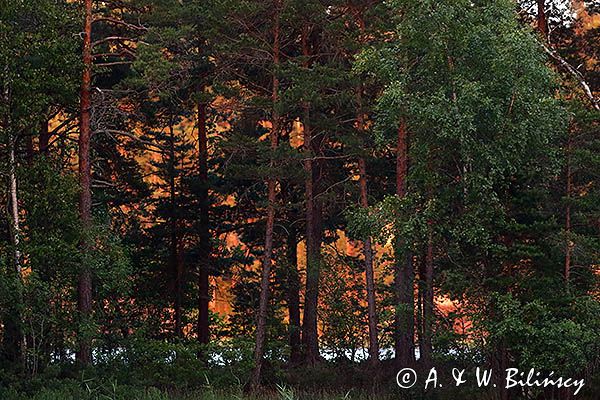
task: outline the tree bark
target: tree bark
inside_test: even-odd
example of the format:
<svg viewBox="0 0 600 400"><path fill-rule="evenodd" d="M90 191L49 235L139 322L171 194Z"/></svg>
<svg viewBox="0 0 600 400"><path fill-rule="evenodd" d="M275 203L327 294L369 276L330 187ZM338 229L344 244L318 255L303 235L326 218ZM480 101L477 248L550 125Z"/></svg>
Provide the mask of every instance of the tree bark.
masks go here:
<svg viewBox="0 0 600 400"><path fill-rule="evenodd" d="M376 304L375 284L373 264L373 253L371 240L370 236L363 239L363 249L365 272L368 313L369 339L369 349L370 363L375 366L379 363L378 321L377 319ZM359 171L360 203L363 208L368 208L368 193L367 186L368 178L365 158L360 156L358 161ZM362 85L358 85L356 94L358 107L357 118L357 128L360 133L364 132L365 128L364 117L362 107ZM354 9L355 16L360 32L359 43L364 44L364 35L366 26L360 9Z"/></svg>
<svg viewBox="0 0 600 400"><path fill-rule="evenodd" d="M546 14L545 9L545 0L537 0L537 28L538 30L545 40L548 38L548 26Z"/></svg>
<svg viewBox="0 0 600 400"><path fill-rule="evenodd" d="M176 337L182 337L182 313L183 291L183 270L182 259L180 255L179 233L177 213L176 184L176 176L175 166L176 162L175 145L175 138L172 123L169 126L169 152L168 167L169 199L170 216L169 217L169 233L170 237L169 250L169 266L175 278L174 293L174 333Z"/></svg>
<svg viewBox="0 0 600 400"><path fill-rule="evenodd" d="M203 345L209 344L210 338L210 320L209 310L210 294L209 275L211 264L210 219L209 212L210 212L208 173L208 142L206 125L207 115L206 104L199 100L197 107L198 107L198 135L199 157L200 199L199 199L200 227L199 225L200 254L198 280L198 307L199 311L197 327L198 335L198 342Z"/></svg>
<svg viewBox="0 0 600 400"><path fill-rule="evenodd" d="M600 111L600 104L594 95L592 89L581 72L570 64L556 51L552 47L550 43L547 21L544 5L545 1L543 0L537 0L538 12L537 25L537 29L543 37L542 45L544 50L558 65L564 69L576 79L581 87L584 93L589 100L592 106L595 110ZM586 14L588 16L585 6L585 2L581 1L573 1L572 6L577 14L577 18L585 18Z"/></svg>
<svg viewBox="0 0 600 400"><path fill-rule="evenodd" d="M2 355L4 359L16 366L22 364L26 344L23 335L20 307L22 303L22 289L20 241L20 224L18 208L18 194L16 170L17 166L16 153L16 137L12 131L10 113L10 88L8 82L4 82L3 95L3 101L7 108L3 121L3 130L7 133L8 161L8 180L9 202L8 212L10 240L12 244L12 264L13 272L9 276L14 277L13 284L14 297L7 310L3 310L3 338ZM5 79L8 79L8 71L5 71Z"/></svg>
<svg viewBox="0 0 600 400"><path fill-rule="evenodd" d="M304 349L304 361L308 364L314 364L320 360L318 337L318 322L317 318L321 254L322 227L321 222L321 207L316 197L318 193L318 182L321 172L318 163L313 160L314 156L320 152L319 142L313 137L310 122L310 105L308 101L303 101L303 115L304 153L306 154L304 165L306 175L305 182L306 216L306 278L305 301L302 331L302 341ZM302 68L309 69L310 52L308 40L309 27L306 23L301 36L302 53L305 59Z"/></svg>
<svg viewBox="0 0 600 400"><path fill-rule="evenodd" d="M372 244L370 237L366 237L363 241L363 249L365 272L368 313L369 341L369 351L370 361L372 365L377 365L379 361L378 325L376 309L375 281L374 277ZM366 161L363 156L358 159L359 171L360 203L363 208L368 208L367 173ZM357 94L359 109L357 120L357 127L360 132L364 131L364 119L361 108L361 96L360 92L361 88L359 88Z"/></svg>
<svg viewBox="0 0 600 400"><path fill-rule="evenodd" d="M90 153L91 129L90 113L91 103L91 81L92 65L91 44L92 0L85 0L85 21L83 41L83 62L84 66L80 98L80 124L79 147L79 181L80 189L79 210L82 226L84 230L84 235L88 234L91 227L91 176ZM78 310L83 323L87 322L91 314L92 304L92 283L90 266L85 264L81 266L78 285ZM90 339L80 333L79 348L75 358L80 365L89 365L92 360ZM84 238L82 245L84 253L89 247L88 238Z"/></svg>
<svg viewBox="0 0 600 400"><path fill-rule="evenodd" d="M379 350L376 305L374 272L373 265L373 252L372 250L371 237L366 237L363 242L363 249L365 269L366 286L368 310L369 340L369 352L371 364L376 365L379 361ZM361 202L361 207L368 208L367 191L367 181L366 164L364 158L359 159L360 180Z"/></svg>
<svg viewBox="0 0 600 400"><path fill-rule="evenodd" d="M396 291L396 304L397 302L395 321L395 349L397 365L402 367L413 365L415 360L415 347L414 338L415 334L414 313L414 274L411 254L406 248L405 240L399 234L396 240L395 257L395 269L394 284ZM405 198L407 191L408 159L408 135L406 121L402 119L398 128L396 170L396 195L400 198Z"/></svg>
<svg viewBox="0 0 600 400"><path fill-rule="evenodd" d="M572 143L571 132L569 129L566 150L566 194L565 223L565 233L566 237L565 244L565 258L563 274L566 282L570 279L572 248L573 245L570 237L571 231L571 203L572 181L571 161ZM544 45L544 49L550 56L556 60L574 76L576 77L583 88L585 93L589 97L593 107L598 110L598 105L592 92L580 73L574 69L561 57L551 49ZM547 20L544 7L545 0L537 0L538 11L537 28L540 33L543 37L545 42L548 40ZM573 4L574 8L579 14L579 9L577 4Z"/></svg>
<svg viewBox="0 0 600 400"><path fill-rule="evenodd" d="M432 329L434 318L434 297L433 278L434 270L433 237L433 232L432 221L428 221L427 227L428 233L425 258L425 289L423 295L423 316L422 320L423 328L423 335L422 340L423 342L421 358L426 369L432 365Z"/></svg>
<svg viewBox="0 0 600 400"><path fill-rule="evenodd" d="M287 273L288 295L289 332L290 358L290 365L297 365L301 360L301 324L300 301L300 283L297 265L297 252L298 236L296 230L292 227L288 227L287 250L288 269Z"/></svg>
<svg viewBox="0 0 600 400"><path fill-rule="evenodd" d="M573 243L571 239L571 232L572 228L571 223L571 198L573 186L572 178L572 162L571 158L572 154L572 133L569 128L567 143L566 154L566 198L565 221L565 236L566 234L565 253L564 276L567 283L568 283L570 279L572 251L573 249Z"/></svg>
<svg viewBox="0 0 600 400"><path fill-rule="evenodd" d="M9 160L8 160L10 207L10 222L11 240L13 247L13 263L15 272L20 279L21 273L21 263L20 240L21 235L20 226L20 220L18 206L18 197L17 178L16 171L17 167L16 154L16 137L13 133L11 127L7 125L8 135L8 140Z"/></svg>
<svg viewBox="0 0 600 400"><path fill-rule="evenodd" d="M257 321L254 357L254 368L251 376L250 387L253 391L259 388L261 384L261 374L263 363L268 313L270 275L272 266L273 246L273 235L275 219L276 186L278 181L271 175L267 182L268 192L268 203L263 264L260 287L260 300ZM278 73L280 58L280 22L281 0L274 0L273 55L272 99L273 109L271 130L269 134L271 153L270 169L275 168L275 152L278 146L279 124L279 82Z"/></svg>

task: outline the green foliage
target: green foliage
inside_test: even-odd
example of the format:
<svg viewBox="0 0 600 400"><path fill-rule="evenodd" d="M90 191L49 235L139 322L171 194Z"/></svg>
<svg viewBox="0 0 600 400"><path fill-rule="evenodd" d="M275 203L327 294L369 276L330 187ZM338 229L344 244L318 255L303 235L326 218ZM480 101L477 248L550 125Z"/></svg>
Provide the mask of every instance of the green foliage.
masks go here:
<svg viewBox="0 0 600 400"><path fill-rule="evenodd" d="M47 0L32 2L3 0L0 4L0 66L2 66L2 84L4 89L8 89L8 98L1 103L0 108L2 116L10 115L12 129L27 127L39 120L40 116L47 113L49 106L60 104L72 104L78 87L79 69L81 64L75 51L78 43L72 32L77 32L74 6L61 1Z"/></svg>
<svg viewBox="0 0 600 400"><path fill-rule="evenodd" d="M574 299L568 311L563 308L556 309L540 300L523 304L509 295L497 296L495 308L499 311L493 320L485 322L485 327L489 334L490 346L500 343L505 343L521 355L519 365L523 368L534 368L546 371L555 371L564 375L575 374L597 358L598 352L598 324L600 313L600 308L595 300L585 297Z"/></svg>

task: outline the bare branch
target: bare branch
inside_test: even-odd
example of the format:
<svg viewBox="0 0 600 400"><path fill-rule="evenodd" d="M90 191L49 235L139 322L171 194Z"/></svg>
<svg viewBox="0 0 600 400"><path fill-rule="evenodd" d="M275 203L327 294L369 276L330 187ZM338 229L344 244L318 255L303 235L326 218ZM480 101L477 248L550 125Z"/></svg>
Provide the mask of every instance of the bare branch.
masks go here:
<svg viewBox="0 0 600 400"><path fill-rule="evenodd" d="M140 40L134 38L119 36L108 36L108 37L101 39L98 40L92 43L91 46L94 47L100 44L105 43L110 41L127 42L145 43Z"/></svg>
<svg viewBox="0 0 600 400"><path fill-rule="evenodd" d="M93 23L98 22L106 22L118 25L124 26L131 29L136 30L145 31L149 31L147 30L149 29L142 25L135 25L115 18L107 17L97 17L92 21Z"/></svg>
<svg viewBox="0 0 600 400"><path fill-rule="evenodd" d="M133 64L133 61L114 61L116 62L112 62L98 63L94 64L95 66L100 67L106 67L120 65L128 65Z"/></svg>
<svg viewBox="0 0 600 400"><path fill-rule="evenodd" d="M549 55L572 75L578 81L584 92L590 101L592 106L595 110L600 111L600 105L599 105L583 75L555 51L544 44L542 44L543 48Z"/></svg>
<svg viewBox="0 0 600 400"><path fill-rule="evenodd" d="M96 133L106 133L112 135L119 135L127 137L136 141L149 147L158 149L159 150L148 149L146 150L161 152L165 149L158 144L142 139L134 134L130 132L120 130L106 129L96 130L95 134Z"/></svg>

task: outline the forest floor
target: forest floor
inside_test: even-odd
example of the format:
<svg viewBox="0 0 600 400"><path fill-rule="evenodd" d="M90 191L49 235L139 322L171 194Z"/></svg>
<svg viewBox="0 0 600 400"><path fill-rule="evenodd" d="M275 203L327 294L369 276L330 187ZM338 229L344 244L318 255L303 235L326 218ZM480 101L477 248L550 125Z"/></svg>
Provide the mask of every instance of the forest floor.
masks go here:
<svg viewBox="0 0 600 400"><path fill-rule="evenodd" d="M301 393L296 391L284 390L256 395L245 395L240 392L230 392L198 391L185 394L169 394L154 389L143 392L135 390L129 391L120 391L120 393L110 393L110 391L92 392L65 390L42 390L34 395L16 394L18 393L3 394L2 400L126 400L240 400L385 400L398 399L398 396L384 395L370 395L363 393L323 393L319 394L311 393Z"/></svg>

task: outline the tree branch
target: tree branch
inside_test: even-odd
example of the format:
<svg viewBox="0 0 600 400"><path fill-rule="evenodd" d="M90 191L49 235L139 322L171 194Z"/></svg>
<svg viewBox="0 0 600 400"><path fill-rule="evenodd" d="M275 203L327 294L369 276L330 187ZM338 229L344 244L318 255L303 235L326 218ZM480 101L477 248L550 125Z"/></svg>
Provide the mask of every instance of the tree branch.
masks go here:
<svg viewBox="0 0 600 400"><path fill-rule="evenodd" d="M113 135L118 135L125 136L147 146L155 148L160 150L154 150L148 149L148 150L161 152L165 150L163 147L155 143L142 139L130 132L119 130L106 129L102 129L94 132L95 133L105 133Z"/></svg>
<svg viewBox="0 0 600 400"><path fill-rule="evenodd" d="M148 28L147 28L142 25L135 25L115 18L107 17L96 17L98 18L94 18L93 23L98 22L106 22L118 25L124 26L131 29L136 30L144 31L148 31Z"/></svg>
<svg viewBox="0 0 600 400"><path fill-rule="evenodd" d="M578 81L584 92L590 101L592 106L595 110L600 111L600 105L599 105L583 75L555 51L544 44L542 44L543 48L550 56L553 59L557 62L571 74Z"/></svg>
<svg viewBox="0 0 600 400"><path fill-rule="evenodd" d="M100 39L92 43L91 46L94 47L100 44L111 41L116 41L125 42L130 41L128 42L145 43L137 39L120 36L109 36L102 39Z"/></svg>

